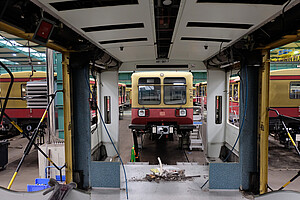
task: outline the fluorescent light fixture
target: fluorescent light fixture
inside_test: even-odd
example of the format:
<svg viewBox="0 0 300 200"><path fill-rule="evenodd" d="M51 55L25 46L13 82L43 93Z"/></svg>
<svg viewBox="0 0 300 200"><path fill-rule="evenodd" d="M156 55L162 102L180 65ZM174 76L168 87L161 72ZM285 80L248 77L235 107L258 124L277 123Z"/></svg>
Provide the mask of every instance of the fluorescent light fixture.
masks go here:
<svg viewBox="0 0 300 200"><path fill-rule="evenodd" d="M38 62L38 64L41 64L41 62Z"/></svg>
<svg viewBox="0 0 300 200"><path fill-rule="evenodd" d="M294 54L299 54L299 51L294 51Z"/></svg>
<svg viewBox="0 0 300 200"><path fill-rule="evenodd" d="M14 56L18 56L14 53L12 55Z"/></svg>

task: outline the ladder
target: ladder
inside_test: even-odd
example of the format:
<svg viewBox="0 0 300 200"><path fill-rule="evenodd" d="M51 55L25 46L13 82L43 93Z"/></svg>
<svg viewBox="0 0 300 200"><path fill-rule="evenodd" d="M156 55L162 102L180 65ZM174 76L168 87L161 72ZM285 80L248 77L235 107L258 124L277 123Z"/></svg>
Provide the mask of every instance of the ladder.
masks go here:
<svg viewBox="0 0 300 200"><path fill-rule="evenodd" d="M196 128L194 129L193 130L190 134L189 139L190 137L190 143L189 148L190 150L197 149L202 150L203 152L204 148L201 135L200 132L200 127L202 126L202 122L196 122L195 120L194 125L196 125Z"/></svg>

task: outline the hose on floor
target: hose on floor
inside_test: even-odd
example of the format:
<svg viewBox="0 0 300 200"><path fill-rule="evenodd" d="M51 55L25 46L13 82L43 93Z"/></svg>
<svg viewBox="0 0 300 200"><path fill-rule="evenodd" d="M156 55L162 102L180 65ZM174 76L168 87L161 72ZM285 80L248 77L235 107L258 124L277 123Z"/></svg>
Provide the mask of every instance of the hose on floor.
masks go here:
<svg viewBox="0 0 300 200"><path fill-rule="evenodd" d="M121 164L124 172L125 181L126 189L126 196L127 200L128 200L128 191L127 180L127 176L124 164L120 155L112 139L108 130L104 121L98 105L95 97L90 88L89 82L88 79L88 74L87 72L86 80L87 86L89 90L89 92L92 96L93 100L94 101L100 116L102 124L103 124L106 132L117 154L120 159Z"/></svg>

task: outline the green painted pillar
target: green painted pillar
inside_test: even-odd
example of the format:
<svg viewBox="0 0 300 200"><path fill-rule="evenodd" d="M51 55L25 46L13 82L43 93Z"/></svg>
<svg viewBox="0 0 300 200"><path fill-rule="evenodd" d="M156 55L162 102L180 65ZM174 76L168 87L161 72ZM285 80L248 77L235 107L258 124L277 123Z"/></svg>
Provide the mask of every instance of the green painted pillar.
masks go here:
<svg viewBox="0 0 300 200"><path fill-rule="evenodd" d="M63 100L63 94L64 93L61 92L57 93L57 103L56 105L58 117L58 128L59 138L64 139L64 119ZM56 55L56 59L54 59L58 62L56 63L57 69L57 90L62 90L63 88L63 83L62 64L62 55L61 53L57 53Z"/></svg>

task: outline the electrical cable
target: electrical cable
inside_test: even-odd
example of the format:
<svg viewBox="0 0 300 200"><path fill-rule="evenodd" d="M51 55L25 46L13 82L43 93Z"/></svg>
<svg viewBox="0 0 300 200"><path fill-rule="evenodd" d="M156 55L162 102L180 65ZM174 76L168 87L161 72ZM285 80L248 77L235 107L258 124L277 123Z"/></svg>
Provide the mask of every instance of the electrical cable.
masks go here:
<svg viewBox="0 0 300 200"><path fill-rule="evenodd" d="M240 126L238 137L236 139L234 144L232 148L225 159L224 158L223 162L226 162L228 158L229 158L233 151L240 137L243 127L246 115L248 99L248 81L247 66L245 66L246 84L245 82L246 92L244 103L245 102L243 118L242 120L241 127ZM202 189L209 181L209 178L200 188ZM238 74L240 77L240 79L243 86L244 84L243 80L239 74L239 71Z"/></svg>
<svg viewBox="0 0 300 200"><path fill-rule="evenodd" d="M245 98L244 103L245 103L243 116L241 126L239 130L239 133L237 138L232 148L225 159L224 158L223 162L226 162L228 158L229 158L233 151L240 137L244 124L244 123L246 116L247 111L248 95L248 81L247 66L245 66L245 73L246 79L244 84L244 82L239 74L242 85L244 85L245 83L246 91Z"/></svg>
<svg viewBox="0 0 300 200"><path fill-rule="evenodd" d="M188 163L189 162L190 162L187 155L185 150L183 150L185 157Z"/></svg>
<svg viewBox="0 0 300 200"><path fill-rule="evenodd" d="M90 88L88 78L87 80L88 74L87 72L86 81L87 85L89 90L89 92L92 96L93 100L94 100L101 119L101 121L103 124L107 134L117 154L120 159L121 164L124 172L126 188L126 194L127 200L128 200L128 194L127 177L126 171L124 165L124 164L120 155L112 139L108 130L104 121L98 105L95 98L93 93L92 92Z"/></svg>

